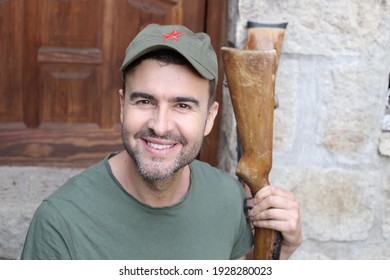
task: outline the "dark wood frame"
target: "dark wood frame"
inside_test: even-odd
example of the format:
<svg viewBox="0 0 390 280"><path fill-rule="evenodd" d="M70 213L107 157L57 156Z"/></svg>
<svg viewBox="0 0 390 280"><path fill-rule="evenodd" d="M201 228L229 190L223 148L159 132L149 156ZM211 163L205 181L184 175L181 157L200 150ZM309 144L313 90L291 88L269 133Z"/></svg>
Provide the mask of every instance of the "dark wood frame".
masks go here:
<svg viewBox="0 0 390 280"><path fill-rule="evenodd" d="M219 103L221 111L222 101L223 70L223 67L220 52L221 47L226 45L226 39L227 35L226 31L227 27L227 18L228 0L209 0L207 3L207 10L205 32L209 34L212 39L213 46L218 55L219 67L219 82L217 88L216 101ZM199 159L209 163L215 167L218 163L218 152L220 128L221 114L219 113L215 120L214 127L210 134L205 139L200 154Z"/></svg>

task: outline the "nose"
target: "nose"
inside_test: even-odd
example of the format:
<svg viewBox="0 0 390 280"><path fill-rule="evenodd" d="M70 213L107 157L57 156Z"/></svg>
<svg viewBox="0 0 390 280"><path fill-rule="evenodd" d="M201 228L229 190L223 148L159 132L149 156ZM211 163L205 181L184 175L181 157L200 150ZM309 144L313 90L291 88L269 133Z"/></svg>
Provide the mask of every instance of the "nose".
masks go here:
<svg viewBox="0 0 390 280"><path fill-rule="evenodd" d="M166 135L173 130L173 122L172 115L169 109L167 108L162 107L158 107L154 110L153 115L153 117L151 118L149 122L148 127L154 131L157 136L161 137Z"/></svg>

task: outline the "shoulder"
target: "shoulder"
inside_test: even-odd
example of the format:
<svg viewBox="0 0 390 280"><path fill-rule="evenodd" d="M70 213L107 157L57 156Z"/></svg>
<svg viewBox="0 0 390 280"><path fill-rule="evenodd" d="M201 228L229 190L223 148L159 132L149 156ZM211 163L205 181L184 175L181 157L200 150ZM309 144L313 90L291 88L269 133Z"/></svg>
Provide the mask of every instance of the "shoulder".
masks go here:
<svg viewBox="0 0 390 280"><path fill-rule="evenodd" d="M50 196L46 200L50 201L54 201L58 199L69 198L80 198L86 195L92 188L95 189L104 184L104 181L108 179L105 178L109 178L109 174L106 168L105 163L106 160L102 160L102 161L94 165L89 167L78 174L70 178L56 191Z"/></svg>
<svg viewBox="0 0 390 280"><path fill-rule="evenodd" d="M192 181L197 183L197 185L202 185L208 188L212 188L215 190L220 190L225 192L227 191L236 195L238 194L242 195L243 191L242 185L240 183L237 178L228 173L224 171L214 167L207 163L195 160L190 164L192 174L191 177Z"/></svg>
<svg viewBox="0 0 390 280"><path fill-rule="evenodd" d="M235 184L237 184L238 180L230 174L222 170L212 166L208 163L197 160L194 160L190 165L191 169L197 176L201 176L201 178L206 179L212 179L214 178Z"/></svg>

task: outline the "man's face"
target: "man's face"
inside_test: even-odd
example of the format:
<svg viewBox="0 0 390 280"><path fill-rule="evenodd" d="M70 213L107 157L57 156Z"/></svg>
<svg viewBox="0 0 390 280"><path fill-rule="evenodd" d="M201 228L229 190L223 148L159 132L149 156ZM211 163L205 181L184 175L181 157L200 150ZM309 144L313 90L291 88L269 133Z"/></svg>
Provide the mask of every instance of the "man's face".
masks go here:
<svg viewBox="0 0 390 280"><path fill-rule="evenodd" d="M219 106L216 102L208 109L209 91L209 82L190 70L186 66L171 64L165 64L153 59L146 59L127 74L126 79L126 93L121 92L121 110L122 136L125 148L130 156L134 161L140 174L148 180L162 180L170 177L193 160L198 155L204 137L211 131Z"/></svg>

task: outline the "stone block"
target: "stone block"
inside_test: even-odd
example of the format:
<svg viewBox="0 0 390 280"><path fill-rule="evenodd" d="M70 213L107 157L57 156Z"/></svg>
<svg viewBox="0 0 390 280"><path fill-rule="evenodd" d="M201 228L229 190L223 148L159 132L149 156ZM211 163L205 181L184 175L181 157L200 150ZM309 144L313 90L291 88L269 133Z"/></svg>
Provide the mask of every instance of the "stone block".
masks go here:
<svg viewBox="0 0 390 280"><path fill-rule="evenodd" d="M367 131L372 131L378 126L377 121L377 112L371 108L376 108L380 105L378 101L382 91L375 85L379 83L378 79L379 73L372 69L367 68L363 66L357 67L357 60L352 63L345 63L340 65L334 65L332 70L328 73L330 76L324 78L329 80L334 86L325 99L326 113L321 116L321 124L320 134L317 142L340 159L347 159L351 160L361 159L361 154L365 151L370 139L370 135ZM355 98L360 95L361 98ZM364 100L361 99L364 95Z"/></svg>
<svg viewBox="0 0 390 280"><path fill-rule="evenodd" d="M299 93L298 85L300 71L299 70L299 64L293 59L291 59L287 56L282 55L279 62L278 71L276 72L275 87L275 94L278 101L278 108L275 109L274 116L273 145L275 149L291 150L293 146L295 136L297 115L298 100L297 96ZM287 81L290 86L286 87Z"/></svg>
<svg viewBox="0 0 390 280"><path fill-rule="evenodd" d="M282 166L278 166L273 169L271 180L273 183L281 186L294 192L299 203L301 213L304 238L319 241L350 241L363 240L369 237L369 232L373 226L374 218L374 209L376 204L375 195L375 185L373 181L378 176L372 172L350 171L339 169L303 168L297 168Z"/></svg>

